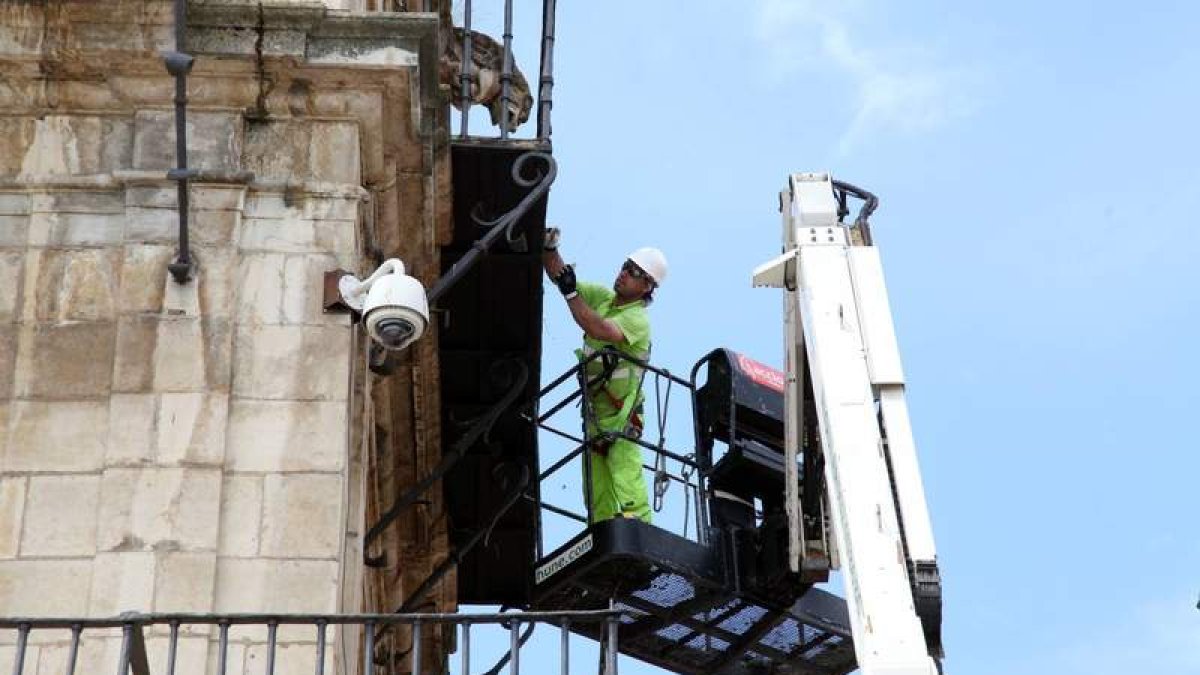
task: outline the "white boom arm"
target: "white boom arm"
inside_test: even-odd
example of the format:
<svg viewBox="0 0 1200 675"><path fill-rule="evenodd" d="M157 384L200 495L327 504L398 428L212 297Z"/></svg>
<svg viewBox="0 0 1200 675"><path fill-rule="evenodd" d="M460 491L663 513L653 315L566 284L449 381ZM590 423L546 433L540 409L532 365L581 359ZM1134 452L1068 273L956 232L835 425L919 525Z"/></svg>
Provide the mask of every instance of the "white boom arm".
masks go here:
<svg viewBox="0 0 1200 675"><path fill-rule="evenodd" d="M755 270L754 284L785 289L787 467L795 467L803 440L805 375L810 379L825 473L826 490L836 550L833 560L842 567L858 665L864 675L936 675L940 668L930 653L940 654L940 637L929 646L913 595L919 587L936 595L937 621L940 625L940 583L937 577L936 552L904 396L904 380L878 252L873 246L851 241L850 231L838 222L838 205L831 176L824 173L792 174L789 189L782 194L785 254ZM794 480L789 480L788 511L792 524L792 569L796 571L804 549Z"/></svg>

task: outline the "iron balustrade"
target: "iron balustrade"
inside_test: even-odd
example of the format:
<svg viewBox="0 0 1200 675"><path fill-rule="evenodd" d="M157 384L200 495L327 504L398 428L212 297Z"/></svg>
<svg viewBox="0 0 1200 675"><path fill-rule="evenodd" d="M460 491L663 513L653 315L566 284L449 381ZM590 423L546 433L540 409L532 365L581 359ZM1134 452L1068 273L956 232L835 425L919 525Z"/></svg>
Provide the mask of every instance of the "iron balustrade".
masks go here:
<svg viewBox="0 0 1200 675"><path fill-rule="evenodd" d="M74 675L85 632L121 629L121 647L115 668L117 675L149 675L150 671L145 637L146 629L156 625L169 627L165 675L176 675L181 629L196 626L216 626L218 631L215 675L226 675L232 626L266 627L267 631L265 674L275 675L279 626L312 626L314 633L315 675L324 675L328 641L327 632L331 626L347 625L362 627L361 673L373 675L377 664L374 654L378 642L391 629L401 626L411 629L413 646L407 654L410 673L422 673L421 635L424 626L453 624L459 632L459 661L464 675L471 672L471 628L476 625L501 625L509 630L511 637L505 657L512 675L520 673L520 627L540 623L556 626L561 630L560 651L560 672L565 675L569 672L569 630L574 624L601 624L608 635L601 652L608 672L614 672L618 646L618 627L624 612L617 610L581 610L571 611L460 614L446 613L378 614L278 614L128 613L108 618L0 617L0 635L15 630L16 637L12 675L22 675L31 634L37 631L70 631L70 646L65 675ZM541 659L534 667L537 672L547 672L545 661Z"/></svg>
<svg viewBox="0 0 1200 675"><path fill-rule="evenodd" d="M553 90L553 51L555 43L556 0L542 0L540 55L537 72L536 99L531 101L531 109L536 111L535 139L548 143L552 134L551 117ZM469 137L470 107L473 101L471 85L480 85L478 75L472 72L471 64L474 56L473 33L475 3L470 0L463 0L461 63L455 95L460 113L458 138ZM509 125L514 103L513 82L514 67L513 42L514 0L504 0L501 48L499 140L511 140ZM530 78L526 77L527 94L533 99L534 93Z"/></svg>

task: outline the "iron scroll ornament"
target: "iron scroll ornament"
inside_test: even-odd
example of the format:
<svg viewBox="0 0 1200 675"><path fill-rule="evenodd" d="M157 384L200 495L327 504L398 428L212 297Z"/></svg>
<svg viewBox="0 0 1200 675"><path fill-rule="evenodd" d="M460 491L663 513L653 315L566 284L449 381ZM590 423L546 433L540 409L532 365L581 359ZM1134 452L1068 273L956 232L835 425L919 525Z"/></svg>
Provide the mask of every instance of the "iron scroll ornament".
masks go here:
<svg viewBox="0 0 1200 675"><path fill-rule="evenodd" d="M557 175L557 163L548 152L530 151L521 155L515 160L511 170L511 176L514 183L529 190L516 206L498 217L488 220L482 216L482 204L478 204L472 211L472 219L482 227L488 228L487 233L473 244L468 252L452 265L450 269L434 283L426 296L431 307L447 291L473 268L495 243L502 233L511 244L518 244L520 238L514 238L513 233L521 219L549 190ZM530 165L534 161L541 162L543 166Z"/></svg>

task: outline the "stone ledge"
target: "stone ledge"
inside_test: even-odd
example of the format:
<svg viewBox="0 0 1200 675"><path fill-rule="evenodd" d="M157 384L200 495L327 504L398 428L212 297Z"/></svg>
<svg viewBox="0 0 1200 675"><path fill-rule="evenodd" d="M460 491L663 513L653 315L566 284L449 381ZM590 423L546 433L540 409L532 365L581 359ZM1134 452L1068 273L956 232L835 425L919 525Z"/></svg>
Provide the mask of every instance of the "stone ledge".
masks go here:
<svg viewBox="0 0 1200 675"><path fill-rule="evenodd" d="M439 19L435 13L395 12L358 12L328 9L320 2L305 0L267 5L229 0L189 0L187 50L196 55L257 56L258 32L262 32L262 54L269 56L287 56L304 59L307 65L363 69L417 67L423 132L431 132L436 110L443 104L439 101L437 36Z"/></svg>

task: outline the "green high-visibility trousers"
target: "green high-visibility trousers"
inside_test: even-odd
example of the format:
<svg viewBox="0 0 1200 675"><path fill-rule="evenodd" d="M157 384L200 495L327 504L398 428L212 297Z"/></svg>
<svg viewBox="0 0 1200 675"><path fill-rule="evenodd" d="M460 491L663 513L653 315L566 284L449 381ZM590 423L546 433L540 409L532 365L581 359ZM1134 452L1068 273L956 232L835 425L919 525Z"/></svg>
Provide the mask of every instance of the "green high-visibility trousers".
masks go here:
<svg viewBox="0 0 1200 675"><path fill-rule="evenodd" d="M591 522L595 523L613 518L619 514L625 517L642 519L646 523L651 523L651 512L643 470L641 446L622 438L614 441L605 456L593 451L588 451L591 469Z"/></svg>

